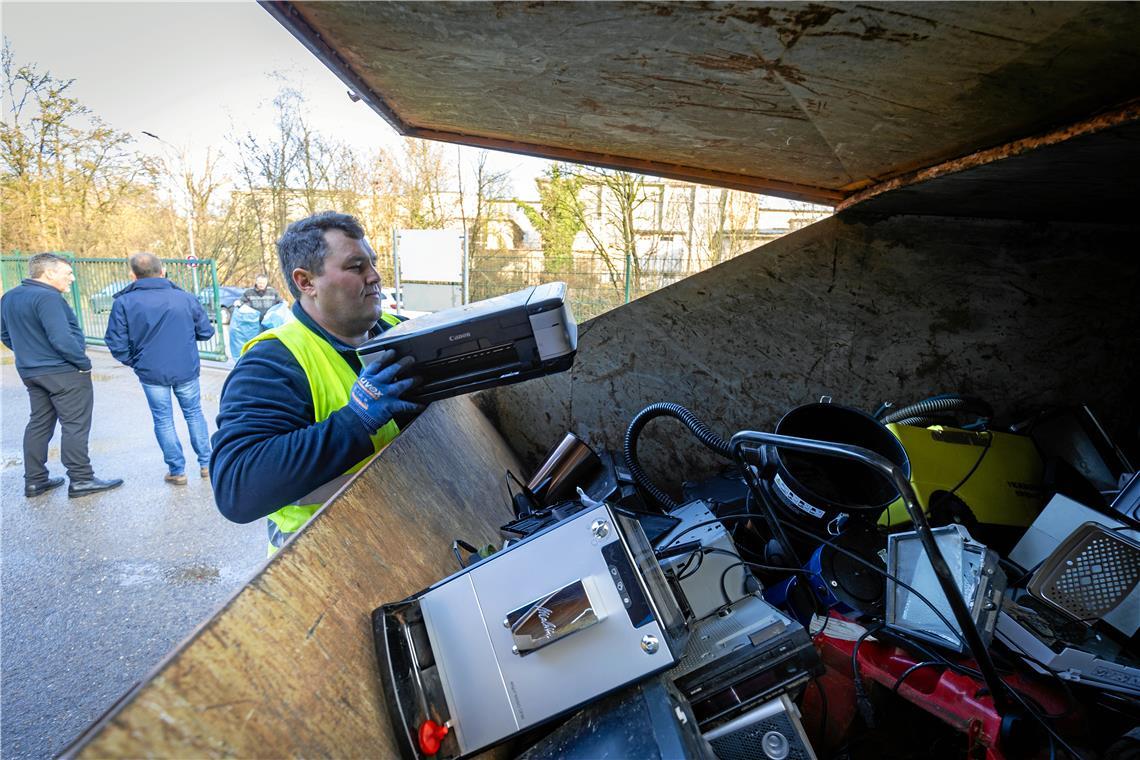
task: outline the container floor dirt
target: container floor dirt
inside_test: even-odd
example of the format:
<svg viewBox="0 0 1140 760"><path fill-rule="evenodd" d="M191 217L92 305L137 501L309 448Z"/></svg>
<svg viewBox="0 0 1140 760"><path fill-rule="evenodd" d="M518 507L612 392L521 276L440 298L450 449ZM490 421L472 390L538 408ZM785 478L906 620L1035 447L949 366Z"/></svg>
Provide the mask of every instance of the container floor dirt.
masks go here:
<svg viewBox="0 0 1140 760"><path fill-rule="evenodd" d="M0 755L7 759L53 757L159 663L167 653L241 587L265 560L265 521L244 525L229 524L216 510L209 483L199 478L186 427L175 404L176 425L188 462L189 485L178 487L162 482L166 471L143 392L133 372L114 361L107 352L89 346L93 367L95 407L89 450L97 478L122 477L126 483L115 491L69 500L65 486L31 500L23 496L22 433L28 418L28 398L8 351L0 353L2 440L0 464L0 587L3 596L0 631ZM203 408L212 434L225 370L204 367L201 376ZM58 428L48 453L51 475L65 475L59 460Z"/></svg>

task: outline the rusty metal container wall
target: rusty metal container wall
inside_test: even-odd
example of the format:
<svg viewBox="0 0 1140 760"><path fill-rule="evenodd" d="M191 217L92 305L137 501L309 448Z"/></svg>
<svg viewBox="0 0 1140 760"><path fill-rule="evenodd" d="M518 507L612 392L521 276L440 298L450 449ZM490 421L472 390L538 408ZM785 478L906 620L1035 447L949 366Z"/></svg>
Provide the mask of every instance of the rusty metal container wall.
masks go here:
<svg viewBox="0 0 1140 760"><path fill-rule="evenodd" d="M770 429L785 411L828 394L837 402L872 411L883 401L907 403L944 391L980 395L1008 414L1047 402L1089 402L1110 426L1137 425L1140 366L1140 314L1136 307L1135 283L1140 281L1135 226L1024 223L1011 221L907 216L863 220L848 214L825 220L581 325L578 356L572 372L484 393L479 400L529 467L534 467L548 448L570 430L596 446L619 451L627 423L644 405L665 400L686 406L724 438L741 429ZM725 463L699 444L677 421L661 420L644 429L639 448L641 463L660 484L676 487L682 479L710 474Z"/></svg>

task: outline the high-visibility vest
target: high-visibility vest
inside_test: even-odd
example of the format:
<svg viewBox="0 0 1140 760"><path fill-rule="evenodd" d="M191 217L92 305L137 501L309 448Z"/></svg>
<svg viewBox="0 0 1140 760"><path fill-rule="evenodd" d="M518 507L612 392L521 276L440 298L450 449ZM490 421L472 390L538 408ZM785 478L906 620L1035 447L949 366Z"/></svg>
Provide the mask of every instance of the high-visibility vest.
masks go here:
<svg viewBox="0 0 1140 760"><path fill-rule="evenodd" d="M241 350L243 354L261 340L278 339L290 352L302 368L309 382L314 410L314 422L321 422L348 403L357 375L340 354L323 338L298 320L293 320L283 325L263 332L246 343ZM373 452L338 477L314 489L292 504L287 505L268 515L269 555L273 554L294 533L301 529L312 516L338 489L374 455L388 445L400 432L394 420L391 420L370 437L373 445ZM401 321L393 315L383 314L380 319L391 327Z"/></svg>

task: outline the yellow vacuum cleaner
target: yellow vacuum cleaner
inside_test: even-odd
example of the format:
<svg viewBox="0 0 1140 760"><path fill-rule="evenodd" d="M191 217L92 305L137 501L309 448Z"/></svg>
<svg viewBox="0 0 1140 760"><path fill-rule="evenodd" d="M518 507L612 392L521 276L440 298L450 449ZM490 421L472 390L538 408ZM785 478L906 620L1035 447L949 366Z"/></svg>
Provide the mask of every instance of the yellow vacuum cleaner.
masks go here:
<svg viewBox="0 0 1140 760"><path fill-rule="evenodd" d="M918 427L893 423L885 425L902 443L911 464L911 481L922 507L934 521L971 523L971 516L984 525L1023 529L1028 527L1044 505L1045 495L1042 484L1044 464L1032 440L1027 436L991 431L980 432L945 426ZM880 519L880 525L899 528L910 525L902 501L898 500L889 506Z"/></svg>

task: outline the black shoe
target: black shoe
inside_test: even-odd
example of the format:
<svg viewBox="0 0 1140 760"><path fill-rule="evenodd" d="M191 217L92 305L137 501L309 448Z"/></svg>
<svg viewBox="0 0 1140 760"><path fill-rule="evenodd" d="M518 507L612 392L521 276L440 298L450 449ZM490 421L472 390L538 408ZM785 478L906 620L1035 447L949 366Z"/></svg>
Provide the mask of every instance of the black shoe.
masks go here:
<svg viewBox="0 0 1140 760"><path fill-rule="evenodd" d="M64 478L60 477L50 478L44 482L33 484L25 484L25 497L31 497L39 496L60 486L64 483Z"/></svg>
<svg viewBox="0 0 1140 760"><path fill-rule="evenodd" d="M123 483L123 479L114 479L104 480L96 478L92 478L91 480L78 482L72 481L69 486L68 493L69 498L74 498L109 490L119 487Z"/></svg>

